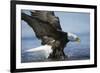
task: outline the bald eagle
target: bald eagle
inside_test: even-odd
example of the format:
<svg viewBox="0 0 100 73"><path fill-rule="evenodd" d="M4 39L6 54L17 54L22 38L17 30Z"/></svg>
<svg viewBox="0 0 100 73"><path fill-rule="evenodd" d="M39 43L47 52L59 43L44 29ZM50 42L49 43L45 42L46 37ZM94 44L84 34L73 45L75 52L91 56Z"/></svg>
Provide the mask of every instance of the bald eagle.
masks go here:
<svg viewBox="0 0 100 73"><path fill-rule="evenodd" d="M34 10L29 12L31 12L31 15L28 15L22 12L21 15L21 19L27 22L30 27L32 28L35 33L36 37L40 40L41 40L41 43L43 46L36 48L28 50L27 51L27 52L34 51L44 51L45 57L49 59L56 60L64 60L66 56L64 52L64 48L69 41L74 41L72 42L77 41L79 42L80 38L79 40L79 37L74 34L68 32L64 32L61 27L59 19L56 15L55 17L54 11L40 11Z"/></svg>

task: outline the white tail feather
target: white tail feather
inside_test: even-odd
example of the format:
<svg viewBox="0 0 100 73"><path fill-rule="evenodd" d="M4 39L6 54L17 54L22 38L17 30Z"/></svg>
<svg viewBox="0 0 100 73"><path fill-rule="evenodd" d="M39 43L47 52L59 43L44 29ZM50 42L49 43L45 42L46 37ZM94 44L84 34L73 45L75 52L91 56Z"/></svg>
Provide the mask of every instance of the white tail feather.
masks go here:
<svg viewBox="0 0 100 73"><path fill-rule="evenodd" d="M51 52L52 54L52 48L50 47L53 47L49 45L45 45L43 46L39 46L41 47L33 48L25 51L28 52L40 52L42 56L43 55L44 55L45 59L46 57L47 59L50 54Z"/></svg>

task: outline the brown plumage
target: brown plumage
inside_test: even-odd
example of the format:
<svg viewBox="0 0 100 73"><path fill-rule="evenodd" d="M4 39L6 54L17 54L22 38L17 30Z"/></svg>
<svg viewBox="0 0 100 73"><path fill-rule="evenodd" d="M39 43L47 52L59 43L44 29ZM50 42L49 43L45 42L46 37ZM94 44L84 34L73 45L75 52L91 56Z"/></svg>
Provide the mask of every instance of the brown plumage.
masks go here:
<svg viewBox="0 0 100 73"><path fill-rule="evenodd" d="M61 26L60 25L59 18L56 16L55 15L53 11L31 11L31 16L28 15L24 13L21 13L21 16L22 20L26 21L30 27L34 30L35 33L37 38L41 40L41 44L43 45L47 44L52 46L53 51L50 55L49 58L55 60L59 60L64 59L65 56L64 51L63 52L65 46L68 42L69 41L67 37L67 33L63 31L62 30Z"/></svg>

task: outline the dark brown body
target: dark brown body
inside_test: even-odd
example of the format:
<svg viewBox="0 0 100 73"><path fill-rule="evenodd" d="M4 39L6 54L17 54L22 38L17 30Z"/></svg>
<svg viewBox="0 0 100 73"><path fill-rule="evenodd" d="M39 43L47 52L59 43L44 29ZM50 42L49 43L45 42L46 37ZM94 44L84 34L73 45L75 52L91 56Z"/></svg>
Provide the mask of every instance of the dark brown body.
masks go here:
<svg viewBox="0 0 100 73"><path fill-rule="evenodd" d="M67 35L67 33L63 32L60 25L59 18L55 16L53 11L32 11L31 14L31 16L28 15L24 13L21 13L22 20L26 21L30 27L34 30L35 33L37 38L41 40L41 44L43 45L47 44L52 46L52 48L53 52L49 55L49 58L53 60L63 60L65 58L64 49L64 48L68 42Z"/></svg>

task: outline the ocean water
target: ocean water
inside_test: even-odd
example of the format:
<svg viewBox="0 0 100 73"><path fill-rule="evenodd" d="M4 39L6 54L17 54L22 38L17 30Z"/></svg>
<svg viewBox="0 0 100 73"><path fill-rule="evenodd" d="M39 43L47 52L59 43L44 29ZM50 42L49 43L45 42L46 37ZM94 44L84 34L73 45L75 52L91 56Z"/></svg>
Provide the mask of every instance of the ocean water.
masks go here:
<svg viewBox="0 0 100 73"><path fill-rule="evenodd" d="M69 60L67 61L72 60L83 60L90 59L90 37L88 33L86 34L87 33L83 34L78 34L79 38L80 36L81 42L79 43L73 42L69 42L64 49L64 52L67 56L68 54L68 59L65 61ZM33 52L35 53L31 52L24 52L29 49L34 48L41 46L41 41L39 40L34 36L35 37L22 37L21 44L21 61L22 63L27 62L39 62L43 61L41 62L46 61L51 61L47 59L44 59L42 55L38 52Z"/></svg>

